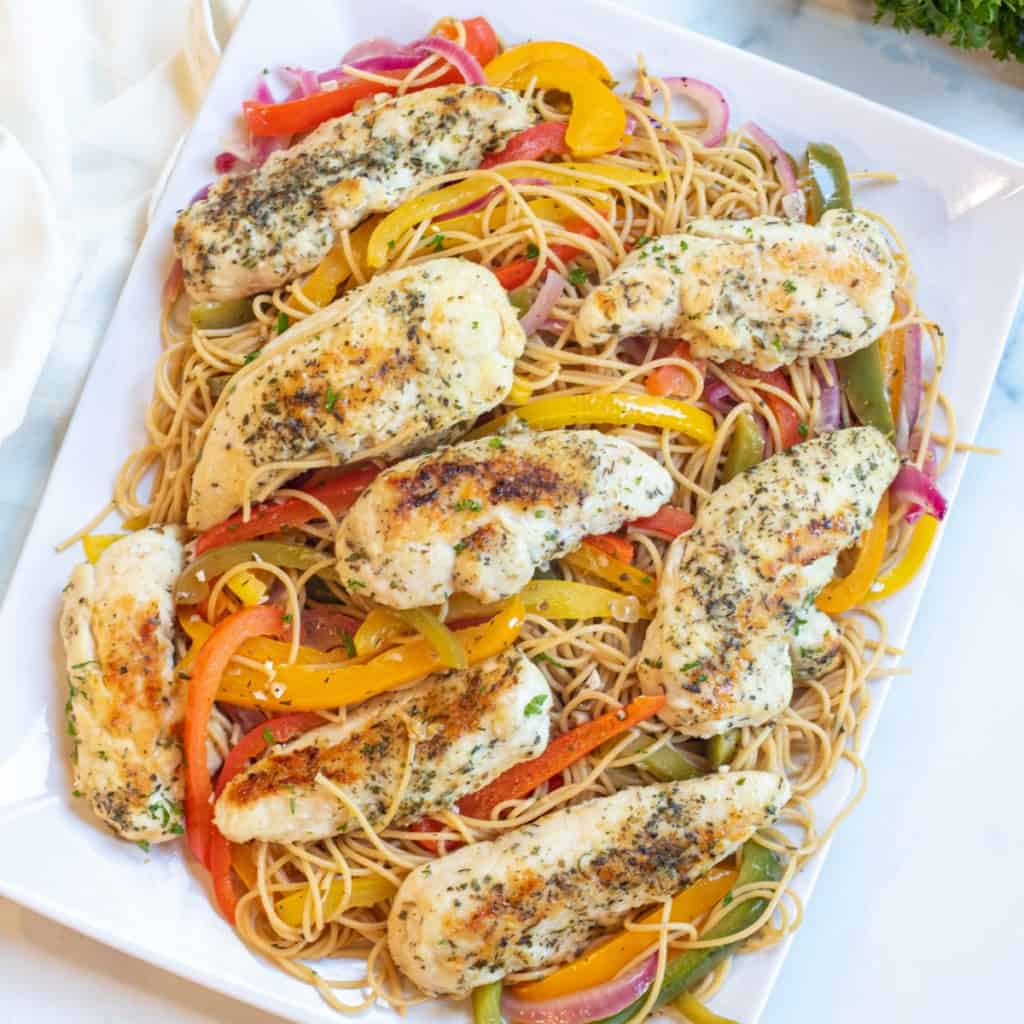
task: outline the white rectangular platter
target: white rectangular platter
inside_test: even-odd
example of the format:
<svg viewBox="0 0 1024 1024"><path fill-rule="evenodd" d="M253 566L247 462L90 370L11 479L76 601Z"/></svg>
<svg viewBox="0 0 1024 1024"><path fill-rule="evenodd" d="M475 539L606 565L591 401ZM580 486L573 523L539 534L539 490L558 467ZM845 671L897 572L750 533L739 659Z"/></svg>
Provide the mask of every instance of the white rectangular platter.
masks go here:
<svg viewBox="0 0 1024 1024"><path fill-rule="evenodd" d="M251 955L212 908L202 883L175 848L161 847L148 855L109 836L82 812L71 797L62 708L65 696L56 626L60 594L78 551L56 556L52 546L86 522L108 499L114 474L124 455L139 443L158 345L159 296L170 262L170 233L177 209L212 176L212 160L260 69L285 63L327 68L354 42L371 36L416 39L442 14L486 15L509 43L529 37L569 39L599 54L620 80L628 81L638 51L655 73L691 75L714 82L725 91L738 119L754 119L793 151L813 139L836 143L853 168L883 168L898 173L901 184L873 188L860 201L885 214L900 230L921 275L921 305L944 326L951 348L943 382L958 415L961 438L973 439L1022 287L1019 226L1024 223L1024 167L834 87L719 43L596 0L559 4L546 0L519 0L514 6L492 0L442 0L441 7L411 0L376 4L317 0L251 0L157 208L82 396L0 615L0 646L8 660L5 713L0 719L0 822L7 839L0 847L0 892L93 937L187 978L297 1021L337 1021L314 992ZM788 948L788 941L765 953L743 957L714 1005L749 1024L757 1021ZM887 604L892 643L904 645L928 574L923 572L914 585ZM848 795L850 777L841 777L822 795L816 806L822 820L828 820ZM465 1010L437 1004L412 1011L417 1021L465 1021ZM821 866L820 857L795 883L806 902ZM959 458L941 482L948 497L954 497L964 468ZM888 687L879 683L866 734L869 739ZM379 1007L363 1015L374 1022L396 1019ZM355 977L357 965L325 966Z"/></svg>

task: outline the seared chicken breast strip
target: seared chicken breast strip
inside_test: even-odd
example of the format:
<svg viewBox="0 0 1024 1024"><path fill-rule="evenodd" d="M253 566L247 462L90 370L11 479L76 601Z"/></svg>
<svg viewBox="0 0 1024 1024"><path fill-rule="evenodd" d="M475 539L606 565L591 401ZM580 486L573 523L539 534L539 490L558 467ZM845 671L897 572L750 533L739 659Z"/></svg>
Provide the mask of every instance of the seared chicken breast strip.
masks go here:
<svg viewBox="0 0 1024 1024"><path fill-rule="evenodd" d="M794 668L791 647L798 649L798 670L805 675L827 671L835 661L837 640L834 628L813 605L818 591L831 579L838 553L854 543L871 521L881 497L897 472L899 461L895 448L873 427L860 427L836 431L807 441L774 456L715 490L700 510L693 528L670 545L659 584L658 611L646 634L638 672L646 691L669 696L661 717L685 735L707 737L738 726L761 724L777 716L790 702Z"/></svg>
<svg viewBox="0 0 1024 1024"><path fill-rule="evenodd" d="M359 828L359 821L344 804L316 780L321 776L343 790L373 828L384 822L397 796L401 795L391 822L400 826L452 805L460 797L480 789L511 766L538 755L548 743L550 691L542 673L526 657L511 649L472 668L430 678L407 690L374 699L348 715L343 723L322 726L274 749L229 782L215 805L215 820L222 833L236 843L256 839L281 842L318 840ZM412 760L407 783L402 787L411 752Z"/></svg>
<svg viewBox="0 0 1024 1024"><path fill-rule="evenodd" d="M388 922L388 943L395 964L428 994L460 996L509 974L569 960L635 909L676 894L745 842L758 828L771 824L790 797L786 779L771 773L750 771L707 776L689 781L630 788L553 813L532 824L504 833L496 840L474 844L410 872L394 899Z"/></svg>
<svg viewBox="0 0 1024 1024"><path fill-rule="evenodd" d="M587 294L574 325L577 340L588 347L639 334L664 334L688 340L695 355L720 362L732 359L767 371L805 357L841 358L871 344L885 331L893 316L896 264L884 233L875 221L855 212L836 210L826 213L816 226L764 216L740 221L705 219L691 221L685 233L655 237L629 255L607 280Z"/></svg>
<svg viewBox="0 0 1024 1024"><path fill-rule="evenodd" d="M513 91L476 85L449 85L382 100L356 112L324 122L295 146L272 153L262 166L248 173L227 175L212 185L207 196L181 212L174 230L175 249L183 268L185 285L192 299L217 302L270 290L312 270L333 246L338 233L357 225L372 213L394 210L421 184L433 176L477 167L486 153L500 148L511 133L527 128L535 119L525 98Z"/></svg>
<svg viewBox="0 0 1024 1024"><path fill-rule="evenodd" d="M249 486L251 499L263 498L296 470L274 471L274 465L321 456L345 462L373 455L398 456L441 439L456 426L489 410L502 401L512 385L514 362L525 346L525 336L506 293L491 272L465 259L442 258L380 275L294 327L265 349L262 356L236 374L214 411L192 483L187 523L197 530L219 523L242 505Z"/></svg>
<svg viewBox="0 0 1024 1024"><path fill-rule="evenodd" d="M390 607L411 608L439 603L459 591L489 602L514 594L527 583L538 566L577 547L585 535L616 530L626 521L653 513L670 498L674 485L668 471L628 441L589 430L557 430L472 440L403 462L380 474L355 502L340 526L337 538L338 571L343 585Z"/></svg>
<svg viewBox="0 0 1024 1024"><path fill-rule="evenodd" d="M176 528L166 527L137 531L113 543L94 564L77 565L64 592L60 627L65 649L69 687L66 707L68 732L72 736L75 787L88 800L96 814L124 839L154 843L171 839L183 832L182 804L184 787L181 735L186 694L173 672L174 586L184 562L183 546Z"/></svg>

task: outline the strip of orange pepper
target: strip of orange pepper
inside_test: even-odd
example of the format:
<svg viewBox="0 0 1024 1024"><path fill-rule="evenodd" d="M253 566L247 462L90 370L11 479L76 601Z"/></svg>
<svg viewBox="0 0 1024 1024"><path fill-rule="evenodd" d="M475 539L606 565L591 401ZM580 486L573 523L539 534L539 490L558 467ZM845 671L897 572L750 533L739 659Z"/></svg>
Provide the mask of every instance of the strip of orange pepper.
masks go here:
<svg viewBox="0 0 1024 1024"><path fill-rule="evenodd" d="M641 697L618 710L602 715L563 734L552 741L540 756L512 767L482 789L459 800L459 813L469 817L487 819L496 806L507 800L523 797L613 737L626 731L636 724L654 715L664 706L667 698L663 695Z"/></svg>
<svg viewBox="0 0 1024 1024"><path fill-rule="evenodd" d="M265 605L241 609L220 622L213 631L196 658L188 689L184 733L184 750L186 770L186 825L188 842L197 859L208 865L212 809L210 800L213 790L206 757L206 738L210 715L222 677L231 658L244 641L259 636L282 634L284 627L282 611L275 606Z"/></svg>
<svg viewBox="0 0 1024 1024"><path fill-rule="evenodd" d="M586 70L609 85L613 80L608 68L593 54L572 44L558 41L545 41L541 40L522 44L509 48L485 65L484 71L490 85L504 85L519 71L527 66L543 61L552 61Z"/></svg>
<svg viewBox="0 0 1024 1024"><path fill-rule="evenodd" d="M529 1000L545 1000L585 990L610 980L627 964L657 942L657 933L624 930L580 957L539 981L524 984L514 989L514 995ZM677 895L672 902L668 918L672 923L694 922L714 907L733 887L738 873L734 868L717 866ZM662 912L660 908L639 919L640 924L659 923Z"/></svg>
<svg viewBox="0 0 1024 1024"><path fill-rule="evenodd" d="M238 665L231 665L222 677L217 699L238 705L266 710L320 710L352 705L444 669L441 657L428 641L421 638L385 651L368 661L353 660L343 665L277 664L273 682L269 683L263 674ZM458 631L456 635L465 652L468 665L473 665L497 654L511 645L521 630L525 613L521 602L513 600L488 623Z"/></svg>
<svg viewBox="0 0 1024 1024"><path fill-rule="evenodd" d="M561 560L573 569L596 577L612 584L621 592L633 595L644 601L653 600L656 595L656 582L650 574L608 554L585 542L580 548L563 556Z"/></svg>
<svg viewBox="0 0 1024 1024"><path fill-rule="evenodd" d="M831 581L819 594L815 602L818 609L829 614L838 614L849 610L864 602L870 596L870 590L877 577L883 561L889 525L889 498L887 492L882 497L871 524L862 536L854 566L850 573L844 577Z"/></svg>

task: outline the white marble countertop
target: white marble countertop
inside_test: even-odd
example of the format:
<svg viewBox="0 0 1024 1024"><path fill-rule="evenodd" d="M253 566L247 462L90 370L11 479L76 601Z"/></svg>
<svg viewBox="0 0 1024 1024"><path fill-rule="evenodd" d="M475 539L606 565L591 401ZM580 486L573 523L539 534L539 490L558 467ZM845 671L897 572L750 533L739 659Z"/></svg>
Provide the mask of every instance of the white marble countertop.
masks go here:
<svg viewBox="0 0 1024 1024"><path fill-rule="evenodd" d="M1024 895L1011 882L1024 854L1024 825L1015 759L1024 704L1021 668L1009 658L1023 603L1017 588L1024 577L1024 547L1016 537L1016 511L1024 502L1024 321L1019 314L980 432L979 443L1003 449L1000 458L972 457L905 659L914 672L894 688L867 761L872 783L865 801L838 833L809 913L763 1018L765 1024L852 1024L866 1020L947 1022L1010 1018L1019 997L1017 953L1024 947ZM858 2L805 3L800 0L626 0L634 7L792 66L1024 161L1024 68L954 51L936 41L870 24L870 4ZM0 984L7 1020L99 1022L205 1022L239 1020L268 1024L278 1019L198 989L0 899ZM2 595L104 326L76 318L74 294L22 428L0 447L0 590ZM112 280L123 278L132 258L131 248L112 246L94 254Z"/></svg>

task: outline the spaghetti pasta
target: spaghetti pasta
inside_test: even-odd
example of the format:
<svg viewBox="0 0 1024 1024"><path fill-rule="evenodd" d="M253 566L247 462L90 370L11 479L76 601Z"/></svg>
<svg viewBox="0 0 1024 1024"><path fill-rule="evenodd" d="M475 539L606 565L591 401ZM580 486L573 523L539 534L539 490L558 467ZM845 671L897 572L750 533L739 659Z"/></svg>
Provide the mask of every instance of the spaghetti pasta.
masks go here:
<svg viewBox="0 0 1024 1024"><path fill-rule="evenodd" d="M514 368L533 396L644 392L644 377L659 366L678 366L686 376L687 399L714 419L715 437L707 445L672 430L625 426L613 430L664 464L677 484L675 505L694 514L713 491L740 414L755 413L767 425L769 453L785 446L772 396L792 409L805 431L818 421L819 400L832 372L824 360L801 360L783 369L786 388L674 353L660 355L653 339L613 341L598 350L581 350L572 339L572 322L586 292L609 275L641 238L680 231L694 218L782 215L782 183L742 131L730 131L720 145L706 149L697 139L698 124L673 117L671 88L641 66L633 96L619 98L631 125L618 151L596 159L597 165L643 172L651 182L631 185L587 171L558 175L547 162L525 161L512 179L488 169L441 175L422 183L420 194L457 181L479 181L495 191L470 221L423 220L403 233L390 252L388 270L444 256L461 256L497 270L521 259L536 261L524 287L534 289L548 264L568 276L568 285ZM313 843L252 843L255 882L238 903L237 929L253 949L317 990L333 1008L352 1014L380 998L401 1011L426 999L399 976L386 951L387 899L373 906L351 905L354 881L377 877L397 886L408 872L434 855L422 842L476 843L584 799L657 780L642 762L651 745L671 746L704 771L709 766L703 741L684 741L662 722L651 718L567 768L558 789L546 784L529 797L504 802L487 821L443 811L433 832L412 831L390 823L403 791L394 793L384 823L374 830L337 785L318 780L360 823L356 832ZM794 794L778 826L758 838L785 861L781 879L732 892L732 902L763 897L767 905L752 925L727 939L701 939L727 912L721 903L696 926L669 922L667 901L657 924L625 924L649 932L658 954L658 977L635 1023L649 1014L669 957L677 951L744 941L749 949L771 944L799 925L802 908L789 884L862 795L867 776L857 753L873 680L886 673L887 634L883 617L870 605L842 617L841 662L827 677L797 682L788 711L771 724L740 729L732 767L778 771L788 776ZM155 523L184 523L192 475L213 411L233 375L273 346L282 323L297 331L316 310L298 281L252 299L252 320L240 327L216 330L193 327L182 294L168 295L161 319L163 344L146 421L147 443L128 457L117 479L113 497L121 514ZM562 732L640 694L634 671L647 621L556 620L535 609L528 614L518 646L544 672L555 698L553 729ZM207 616L215 618L233 573L256 572L279 589L292 621L291 662L297 657L304 613L320 599L359 619L370 606L321 570L330 566L336 517L302 490L279 492L311 502L323 520L290 528L289 536L324 552L323 563L303 571L243 560L218 580L208 596ZM911 259L893 226L874 214L891 237L898 271L897 318L887 329L894 334L916 324L931 347L933 369L924 389L913 459L921 467L933 442L941 447L936 473L945 468L956 446L955 416L938 389L947 340L917 304ZM819 826L810 803L845 764L861 779L855 795L837 819ZM328 455L270 466L269 475L248 481L251 498L304 472L334 465ZM902 506L891 508L882 571L900 562L914 532ZM657 580L668 541L633 529L637 567ZM365 976L355 981L331 980L308 964L352 956L365 962ZM396 86L399 93L439 78L447 66L437 55L426 58ZM338 243L351 272L344 288L358 287L368 275L346 231ZM223 754L238 737L238 727L216 711L209 731ZM704 375L726 386L737 403L725 413L707 400ZM565 105L554 92L534 97L543 120L566 121ZM286 922L275 909L283 898L303 893L301 924ZM720 987L729 968L726 960L694 990L701 999ZM446 18L439 26L458 43L466 41L463 23ZM417 740L411 725L402 788L408 783ZM393 79L347 67L353 77L392 83ZM561 562L552 571L565 580L581 574ZM851 426L855 417L843 397L839 422ZM505 979L509 984L543 977L544 969ZM854 176L866 182L890 181L883 172ZM588 235L569 229L570 217L588 226ZM569 260L558 254L560 243L579 250ZM343 721L344 709L324 716Z"/></svg>

